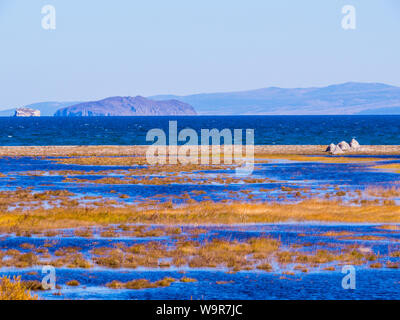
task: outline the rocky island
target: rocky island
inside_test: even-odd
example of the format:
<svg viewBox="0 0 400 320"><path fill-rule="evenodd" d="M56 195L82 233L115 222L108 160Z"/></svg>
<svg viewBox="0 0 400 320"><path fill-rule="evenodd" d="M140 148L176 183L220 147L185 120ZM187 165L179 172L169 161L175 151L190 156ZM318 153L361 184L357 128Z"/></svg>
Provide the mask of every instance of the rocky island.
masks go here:
<svg viewBox="0 0 400 320"><path fill-rule="evenodd" d="M41 114L39 110L37 110L29 108L16 108L14 116L17 117L39 117Z"/></svg>
<svg viewBox="0 0 400 320"><path fill-rule="evenodd" d="M194 108L189 104L176 100L171 100L157 101L148 99L140 96L134 97L112 97L97 101L87 102L81 103L57 110L54 116L155 116L178 115L195 115L197 114Z"/></svg>

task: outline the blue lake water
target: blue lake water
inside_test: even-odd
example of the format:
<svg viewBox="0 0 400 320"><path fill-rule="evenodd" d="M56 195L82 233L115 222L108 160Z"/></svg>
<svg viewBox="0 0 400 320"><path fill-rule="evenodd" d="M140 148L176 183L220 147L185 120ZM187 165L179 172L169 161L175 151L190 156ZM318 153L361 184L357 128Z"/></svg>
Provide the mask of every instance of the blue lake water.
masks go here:
<svg viewBox="0 0 400 320"><path fill-rule="evenodd" d="M97 266L87 269L61 267L56 269L58 290L34 292L41 298L50 299L400 299L400 269L385 268L387 262L400 263L400 257L389 257L390 252L400 251L400 231L382 229L379 224L303 223L289 223L234 225L216 225L200 226L203 232L197 234L189 231L195 227L188 225L180 225L185 240L207 243L215 239L243 242L255 237L267 237L279 239L285 250L296 245L301 252L314 252L321 249L337 251L352 246L371 250L384 267L377 269L370 268L370 261L356 266L357 290L344 290L341 285L343 277L341 264L335 264L334 270L324 270L324 265L311 267L307 272L293 269L294 265L286 266L293 274L283 274L279 266L271 272L255 270L232 273L226 268L191 268L187 266L163 268L150 268L114 269ZM286 194L280 187L289 186L294 189L311 188L308 193L322 196L326 193L335 194L334 186L340 186L341 190L352 191L378 185L388 187L397 185L399 174L390 171L374 168L375 163L348 163L344 164L290 161L284 160L258 164L253 176L273 178L272 182L222 185L175 184L171 185L117 185L65 182L63 175L54 174L60 170L76 170L93 171L93 177L103 177L102 171L109 169L125 170L132 167L116 166L94 166L72 165L55 163L53 158L20 157L16 158L5 157L0 160L0 167L5 176L0 178L0 190L12 190L29 187L34 192L49 190L68 190L76 194L76 198L86 195L94 195L129 202L162 194L167 198L195 190L205 190L207 196L216 201L232 198L241 199L241 195L230 195L226 190L233 191L248 190L259 200L278 200L278 196ZM22 244L30 244L37 248L46 247L52 256L61 248L76 247L86 258L90 258L92 248L127 246L142 243L156 242L171 247L179 238L163 235L154 237L118 236L101 236L101 230L94 227L92 239L76 236L70 228L57 235L33 234L29 235L3 234L0 238L0 253L10 249L17 249L24 253L31 252L30 248L23 248ZM196 279L194 283L173 282L170 287L135 290L116 290L105 286L113 280L124 282L144 278L153 282L169 276L178 279L185 276ZM0 267L0 275L21 275L23 280L41 281L42 275L39 265L27 269ZM399 163L399 156L379 156L383 163ZM347 232L353 236L326 236L328 232L334 233ZM66 285L69 280L77 280L80 284L77 288ZM127 200L118 199L121 192L130 196ZM191 195L197 200L201 200L202 195ZM38 174L45 171L51 171L44 175ZM327 186L323 191L320 185Z"/></svg>
<svg viewBox="0 0 400 320"><path fill-rule="evenodd" d="M324 300L337 299L341 300L358 299L362 300L369 299L388 299L399 300L400 296L399 272L395 270L371 270L357 269L357 286L355 290L343 290L341 283L344 275L339 270L335 272L323 272L283 277L279 274L258 272L241 272L234 274L227 274L223 272L202 270L190 271L183 273L175 271L140 271L134 270L126 271L58 269L57 274L57 282L62 288L62 296L53 295L57 290L35 292L43 299L79 299L157 300L161 299L170 300L178 299L187 300L205 300L209 299L222 300L238 299L243 300L271 300L282 299L287 300L320 299ZM125 282L135 279L145 278L154 281L167 277L183 278L183 276L195 278L198 282L192 283L183 283L177 282L166 288L157 288L141 290L118 290L110 289L104 286L107 281L114 280ZM83 287L68 287L63 283L72 278L87 286ZM20 270L12 270L0 273L10 276L19 275L24 272ZM38 280L36 276L25 276L25 280ZM216 284L216 281L226 281L226 284ZM37 269L37 273L41 274L41 269Z"/></svg>
<svg viewBox="0 0 400 320"><path fill-rule="evenodd" d="M200 135L200 129L255 129L255 145L276 145L328 144L332 142L347 141L354 137L363 145L400 145L400 115L389 116L223 116L137 117L83 117L61 118L51 117L29 118L0 117L0 145L4 146L33 145L146 145L146 135L149 130L156 128L162 128L167 134L169 121L177 121L179 130L192 127Z"/></svg>
<svg viewBox="0 0 400 320"><path fill-rule="evenodd" d="M311 268L308 272L295 271L293 275L283 274L279 269L269 272L256 270L231 273L222 268L208 269L182 267L160 268L114 269L95 267L89 269L57 268L57 282L59 290L37 292L41 298L50 299L400 299L400 269L385 268L387 260L400 264L400 258L386 258L389 252L400 251L400 231L384 230L375 225L347 224L321 224L311 223L285 223L258 225L216 226L202 226L207 231L198 235L189 233L190 226L181 226L186 238L203 242L218 239L243 241L253 237L267 236L280 240L283 246L300 245L305 252L321 249L332 250L353 246L367 248L376 254L383 267L379 269L370 268L369 263L357 266L357 290L344 290L341 285L342 278L341 265L336 265L334 271L327 271L320 267ZM399 174L389 170L375 168L376 162L356 163L327 163L275 160L257 164L252 177L272 179L262 183L204 184L198 185L194 183L157 185L123 184L96 184L89 181L79 182L65 181L65 174L55 172L61 170L93 171L92 175L75 176L87 180L105 177L105 170L130 170L132 166L87 166L56 163L53 158L29 157L2 157L0 161L1 172L6 176L0 177L0 190L14 190L18 188L32 188L33 192L52 190L67 190L73 192L77 200L88 194L130 203L142 199L158 198L162 200L189 192L204 190L206 195L191 193L192 199L201 200L206 196L215 201L230 199L247 200L247 190L254 196L253 200L270 201L300 200L291 192L284 191L281 187L291 187L294 191L307 188L304 194L322 197L328 194L335 195L337 186L348 193L374 186L390 187L399 185ZM154 128L162 128L167 132L169 120L178 120L178 129L192 128L199 132L204 128L255 129L255 144L325 144L355 137L363 144L400 144L400 117L350 116L282 117L258 116L254 117L178 117L80 118L0 118L0 145L119 145L144 144L147 131ZM96 234L91 240L67 232L61 236L18 236L14 234L2 235L0 241L0 252L13 248L25 253L30 251L20 246L28 243L40 248L51 240L48 250L53 256L56 250L65 247L78 247L81 254L88 256L91 249L104 246L129 245L154 241L172 246L175 240L164 236L143 238L103 237ZM197 279L195 283L174 282L170 287L138 290L114 290L104 286L115 279L123 282L143 278L156 281L167 276L179 279L184 276ZM0 268L0 275L21 275L23 280L42 280L41 268L36 266L28 269L10 268ZM329 232L351 232L360 237L367 236L372 238L328 237L322 233ZM379 164L400 163L400 156L376 156L383 160ZM79 281L80 287L70 287L66 283L73 279ZM205 171L203 179L217 172ZM234 175L234 170L221 170L228 175ZM119 199L120 194L129 195L128 199ZM60 290L63 295L53 295ZM112 172L112 176L122 173Z"/></svg>
<svg viewBox="0 0 400 320"><path fill-rule="evenodd" d="M342 266L336 266L335 271L326 271L319 267L307 273L297 271L290 275L284 275L280 272L246 271L231 273L222 268L213 269L180 267L181 268L163 268L111 269L99 267L89 269L67 268L57 268L56 274L59 290L35 292L42 298L52 299L212 299L400 299L399 269L370 269L365 265L356 265L356 290L344 290L341 285L343 277ZM268 236L280 240L283 246L289 246L293 244L304 244L312 242L313 246L301 249L311 251L321 248L331 250L337 248L341 245L361 243L378 254L387 254L388 250L399 250L399 233L388 232L379 229L379 225L307 224L292 224L274 224L239 226L202 226L207 232L203 234L190 236L188 239L204 242L213 239L236 240L240 241L257 236ZM86 255L93 247L112 246L118 243L129 245L146 242L154 241L154 238L130 239L114 239L100 238L88 239L76 237L21 237L9 236L2 239L0 249L18 248L23 242L41 246L52 238L53 247L48 247L50 254L63 247L76 246L80 248L80 252ZM185 276L196 279L194 283L175 282L170 287L138 290L116 290L105 287L107 283L116 280L123 282L144 278L154 282L165 277L179 279ZM329 231L348 231L360 235L377 235L384 236L384 240L370 241L363 241L348 239L326 238L323 234ZM0 275L16 276L21 275L24 280L41 280L41 267L36 267L28 269L0 268ZM73 279L79 281L80 287L70 287L65 283ZM174 242L170 239L165 239L160 242L170 245ZM194 227L182 227L184 233ZM61 290L62 296L53 294ZM400 258L390 258L398 262Z"/></svg>
<svg viewBox="0 0 400 320"><path fill-rule="evenodd" d="M176 184L105 184L93 183L89 181L107 177L124 177L124 170L133 169L129 166L87 166L55 163L54 158L41 158L23 157L15 158L5 157L0 159L0 169L5 176L0 178L0 190L14 190L18 188L30 188L35 192L42 192L48 190L67 190L75 194L78 198L86 195L99 196L120 201L133 202L143 199L159 199L163 201L182 194L186 192L191 193L193 199L200 201L207 197L215 201L232 199L233 195L226 192L228 188L231 192L249 191L252 195L254 200L271 201L286 201L294 196L280 188L289 187L298 190L309 188L308 195L323 196L327 193L336 193L334 188L340 186L341 190L348 191L362 190L368 187L391 187L399 184L399 174L391 171L373 168L377 162L361 163L348 163L338 164L332 163L300 162L282 160L269 163L258 163L251 177L273 179L260 183L200 184L191 182ZM65 174L57 174L61 170L92 171L92 175L78 175L74 177L88 180L83 182L71 182L65 181ZM383 160L378 164L400 164L400 156L375 156ZM213 172L206 170L204 176L198 176L198 179L205 179L216 174L217 170ZM235 175L235 170L224 170L225 174L231 177ZM245 200L248 196L243 193L243 199L236 193L235 200ZM119 198L120 193L130 197L124 200ZM207 191L201 195L194 194L199 190ZM110 174L103 174L104 170L111 170ZM114 170L121 170L121 173L115 173ZM178 203L183 200L173 199ZM287 195L280 200L279 196Z"/></svg>

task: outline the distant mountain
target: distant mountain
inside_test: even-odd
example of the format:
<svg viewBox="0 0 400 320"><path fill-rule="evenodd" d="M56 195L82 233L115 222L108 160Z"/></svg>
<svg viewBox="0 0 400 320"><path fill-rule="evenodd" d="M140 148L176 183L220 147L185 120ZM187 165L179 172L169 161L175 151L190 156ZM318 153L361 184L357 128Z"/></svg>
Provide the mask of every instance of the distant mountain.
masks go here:
<svg viewBox="0 0 400 320"><path fill-rule="evenodd" d="M356 114L361 115L399 115L400 113L400 107L386 107L388 108L384 108L370 109L364 110Z"/></svg>
<svg viewBox="0 0 400 320"><path fill-rule="evenodd" d="M400 88L380 83L362 83L351 82L342 84L323 87L299 88L289 89L274 87L248 91L221 93L198 94L185 96L163 95L149 97L154 100L175 99L191 104L199 114L225 115L312 115L323 114L327 115L370 114L400 114Z"/></svg>
<svg viewBox="0 0 400 320"><path fill-rule="evenodd" d="M316 115L320 114L331 115L347 115L351 114L366 115L400 114L400 88L380 83L363 83L350 82L341 84L324 87L296 88L290 89L275 87L246 91L222 93L211 93L182 96L170 95L160 95L147 98L141 97L114 97L92 102L45 102L28 105L23 107L40 110L42 116L85 116L108 115L195 115L197 111L199 114L222 115ZM0 111L0 116L14 116L16 108Z"/></svg>
<svg viewBox="0 0 400 320"><path fill-rule="evenodd" d="M56 111L61 108L67 107L78 103L80 102L42 102L40 103L36 103L24 106L22 107L25 108L39 110L41 114L41 116L53 116ZM17 108L13 108L15 109L9 109L0 111L0 116L14 116L15 113Z"/></svg>
<svg viewBox="0 0 400 320"><path fill-rule="evenodd" d="M101 100L100 101L86 102L60 109L53 115L58 116L146 116L169 115L195 115L197 114L194 108L188 104L177 100L155 101L139 96L135 97L112 97Z"/></svg>

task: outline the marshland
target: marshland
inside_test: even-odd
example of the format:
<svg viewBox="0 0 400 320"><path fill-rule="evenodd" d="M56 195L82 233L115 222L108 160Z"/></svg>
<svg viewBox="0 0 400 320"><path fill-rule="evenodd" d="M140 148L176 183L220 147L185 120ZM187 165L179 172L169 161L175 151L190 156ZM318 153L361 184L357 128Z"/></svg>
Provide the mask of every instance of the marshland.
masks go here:
<svg viewBox="0 0 400 320"><path fill-rule="evenodd" d="M393 146L386 148L370 147L369 152L332 156L325 155L321 146L307 147L308 153L297 152L298 147L285 147L286 152L279 153L277 146L256 146L254 172L249 176L242 177L234 174L238 164L178 165L147 165L143 147L92 147L53 147L49 153L46 147L2 147L0 161L0 271L3 291L20 298L54 299L272 299L399 298L400 252L400 157ZM357 272L357 290L344 290L341 284L344 265L353 265ZM41 283L43 266L53 266L56 271L56 288L45 291Z"/></svg>

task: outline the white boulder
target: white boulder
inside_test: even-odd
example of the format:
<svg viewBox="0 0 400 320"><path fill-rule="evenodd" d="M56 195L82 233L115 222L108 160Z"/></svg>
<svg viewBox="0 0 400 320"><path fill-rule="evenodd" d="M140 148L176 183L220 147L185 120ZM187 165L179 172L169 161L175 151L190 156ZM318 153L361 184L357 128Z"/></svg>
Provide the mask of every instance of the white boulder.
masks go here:
<svg viewBox="0 0 400 320"><path fill-rule="evenodd" d="M332 143L327 147L326 152L332 152L336 147L337 146L333 143Z"/></svg>
<svg viewBox="0 0 400 320"><path fill-rule="evenodd" d="M334 149L329 152L334 155L339 154L345 153L344 152L340 147L338 144Z"/></svg>
<svg viewBox="0 0 400 320"><path fill-rule="evenodd" d="M343 141L339 143L338 146L342 151L347 151L351 149L350 145L347 142Z"/></svg>
<svg viewBox="0 0 400 320"><path fill-rule="evenodd" d="M355 150L359 149L360 147L360 145L357 140L353 138L350 143L350 147Z"/></svg>

